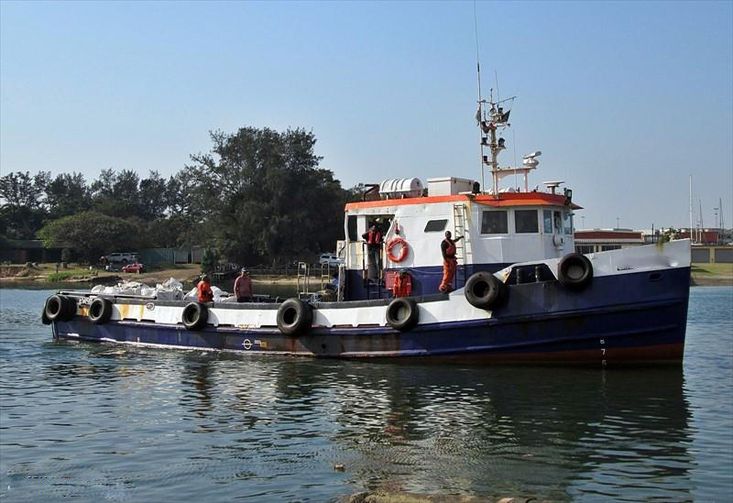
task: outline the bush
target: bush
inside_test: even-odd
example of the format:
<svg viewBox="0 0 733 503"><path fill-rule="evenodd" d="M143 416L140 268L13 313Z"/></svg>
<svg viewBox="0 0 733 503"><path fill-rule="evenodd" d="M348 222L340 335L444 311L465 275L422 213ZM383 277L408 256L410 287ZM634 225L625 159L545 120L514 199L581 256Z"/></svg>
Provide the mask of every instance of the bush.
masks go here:
<svg viewBox="0 0 733 503"><path fill-rule="evenodd" d="M211 274L215 269L216 265L218 261L218 256L217 251L211 248L206 248L202 255L201 268L201 272L205 274Z"/></svg>

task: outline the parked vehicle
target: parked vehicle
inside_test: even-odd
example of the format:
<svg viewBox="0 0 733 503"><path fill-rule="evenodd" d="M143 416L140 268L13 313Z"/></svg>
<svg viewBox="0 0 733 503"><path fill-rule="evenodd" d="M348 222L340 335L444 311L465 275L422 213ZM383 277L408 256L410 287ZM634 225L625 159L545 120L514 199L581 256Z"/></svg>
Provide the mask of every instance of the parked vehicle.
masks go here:
<svg viewBox="0 0 733 503"><path fill-rule="evenodd" d="M144 269L144 265L141 263L137 262L133 262L122 267L121 271L127 273L141 273Z"/></svg>
<svg viewBox="0 0 733 503"><path fill-rule="evenodd" d="M334 254L326 253L320 255L319 260L319 264L324 265L328 265L332 267L337 267L345 262Z"/></svg>
<svg viewBox="0 0 733 503"><path fill-rule="evenodd" d="M133 263L138 262L138 257L137 253L133 252L115 252L102 257L104 259L110 264L121 264L125 265Z"/></svg>

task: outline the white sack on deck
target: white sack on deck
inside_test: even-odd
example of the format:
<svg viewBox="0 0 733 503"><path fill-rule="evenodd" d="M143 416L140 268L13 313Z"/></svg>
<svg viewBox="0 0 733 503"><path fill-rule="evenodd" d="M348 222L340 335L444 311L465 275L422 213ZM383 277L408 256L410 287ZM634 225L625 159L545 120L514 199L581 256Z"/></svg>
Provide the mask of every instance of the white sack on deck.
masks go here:
<svg viewBox="0 0 733 503"><path fill-rule="evenodd" d="M175 279L171 278L162 284L159 284L154 288L142 283L126 281L113 286L96 285L91 289L91 293L99 295L123 295L140 296L165 300L179 300L183 298L182 284Z"/></svg>
<svg viewBox="0 0 733 503"><path fill-rule="evenodd" d="M156 298L160 300L181 300L184 296L182 283L173 278L170 278L160 285L160 283L156 285Z"/></svg>

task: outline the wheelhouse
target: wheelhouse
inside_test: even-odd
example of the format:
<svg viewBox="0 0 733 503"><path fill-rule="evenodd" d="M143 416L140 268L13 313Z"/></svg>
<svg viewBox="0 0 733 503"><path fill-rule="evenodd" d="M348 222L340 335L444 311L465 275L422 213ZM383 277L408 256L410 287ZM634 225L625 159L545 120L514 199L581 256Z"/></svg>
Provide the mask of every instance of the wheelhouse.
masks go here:
<svg viewBox="0 0 733 503"><path fill-rule="evenodd" d="M570 190L557 195L557 182L551 182L550 192L505 192L497 194L483 194L476 191L478 184L472 180L453 178L428 179L427 190L420 194L402 198L399 194L380 192L378 199L346 204L345 241L339 246L345 262L346 298L355 299L387 296L394 276L398 270L407 270L412 279L413 295L425 295L437 292L443 262L440 245L446 231L450 231L454 237L463 236L463 240L457 243L458 270L455 288L461 287L472 273L481 270L495 272L509 264L562 256L573 251L573 211L581 207L573 204ZM380 275L377 281L368 278L367 247L363 236L372 225L377 225L384 238L384 248L380 258Z"/></svg>

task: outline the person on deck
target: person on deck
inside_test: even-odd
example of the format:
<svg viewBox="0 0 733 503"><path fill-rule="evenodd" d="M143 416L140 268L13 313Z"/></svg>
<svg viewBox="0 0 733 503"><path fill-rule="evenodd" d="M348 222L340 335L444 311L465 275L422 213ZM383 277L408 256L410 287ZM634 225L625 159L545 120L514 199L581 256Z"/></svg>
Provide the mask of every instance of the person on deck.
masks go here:
<svg viewBox="0 0 733 503"><path fill-rule="evenodd" d="M407 297L411 295L411 280L409 275L406 269L401 269L397 275L395 276L393 290L393 295L395 298L400 297Z"/></svg>
<svg viewBox="0 0 733 503"><path fill-rule="evenodd" d="M201 280L197 286L197 294L198 302L202 303L213 302L213 292L211 286L210 279L208 275L204 274Z"/></svg>
<svg viewBox="0 0 733 503"><path fill-rule="evenodd" d="M383 241L382 233L377 227L375 223L372 223L368 231L361 236L367 242L368 260L368 278L376 282L379 278L381 252Z"/></svg>
<svg viewBox="0 0 733 503"><path fill-rule="evenodd" d="M252 289L252 282L248 272L245 268L241 268L241 275L236 278L234 285L234 293L237 299L237 302L251 302L253 298Z"/></svg>
<svg viewBox="0 0 733 503"><path fill-rule="evenodd" d="M443 258L443 275L439 290L444 293L448 293L453 290L453 282L457 266L456 251L455 243L463 239L463 236L456 237L456 240L451 239L452 236L450 231L445 231L445 238L441 243L441 251Z"/></svg>

